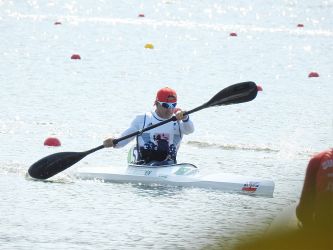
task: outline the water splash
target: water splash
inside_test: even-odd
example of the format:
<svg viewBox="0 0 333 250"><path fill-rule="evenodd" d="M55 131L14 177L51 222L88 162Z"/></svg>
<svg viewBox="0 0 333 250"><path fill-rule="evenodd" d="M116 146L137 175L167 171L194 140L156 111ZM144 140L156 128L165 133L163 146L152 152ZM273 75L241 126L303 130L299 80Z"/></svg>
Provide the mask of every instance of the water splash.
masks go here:
<svg viewBox="0 0 333 250"><path fill-rule="evenodd" d="M213 143L194 141L188 141L187 144L193 146L195 146L201 148L218 148L224 150L243 150L256 151L271 152L273 153L278 152L281 150L273 148L269 146L248 145L236 144L225 144Z"/></svg>

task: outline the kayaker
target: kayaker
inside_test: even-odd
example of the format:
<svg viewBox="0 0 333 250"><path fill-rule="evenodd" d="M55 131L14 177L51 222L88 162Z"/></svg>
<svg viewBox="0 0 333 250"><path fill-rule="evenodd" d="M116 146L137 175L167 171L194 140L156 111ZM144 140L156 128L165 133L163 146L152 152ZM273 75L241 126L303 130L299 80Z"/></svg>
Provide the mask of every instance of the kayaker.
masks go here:
<svg viewBox="0 0 333 250"><path fill-rule="evenodd" d="M333 148L315 155L310 160L307 167L304 184L299 203L296 210L296 214L304 229L321 229L324 231L333 233Z"/></svg>
<svg viewBox="0 0 333 250"><path fill-rule="evenodd" d="M155 111L146 112L145 114L138 115L132 122L129 128L124 131L120 136L124 136L168 119L175 115L177 121L173 121L144 132L141 134L119 142L115 146L113 142L114 138L112 137L107 139L102 143L106 147L120 148L126 145L136 137L136 145L133 151L134 162L138 164L160 165L164 165L176 163L177 152L184 134L186 135L191 133L194 131L194 127L189 115L184 116L184 111L177 107L177 96L176 91L168 87L165 87L157 91L155 102L154 100Z"/></svg>

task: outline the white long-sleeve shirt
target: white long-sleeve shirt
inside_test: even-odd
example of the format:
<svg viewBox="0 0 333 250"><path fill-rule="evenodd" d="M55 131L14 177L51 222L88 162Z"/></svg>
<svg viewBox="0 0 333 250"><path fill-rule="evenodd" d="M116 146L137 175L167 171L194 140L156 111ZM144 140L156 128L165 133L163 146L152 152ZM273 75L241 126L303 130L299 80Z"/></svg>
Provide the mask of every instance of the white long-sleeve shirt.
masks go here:
<svg viewBox="0 0 333 250"><path fill-rule="evenodd" d="M144 132L140 135L131 137L131 138L118 142L115 147L120 148L126 145L135 138L137 138L136 150L134 150L134 154L135 160L144 160L148 161L153 160L161 161L168 160L172 160L176 161L176 156L184 133L185 135L189 134L194 132L194 126L191 120L184 121L173 121ZM121 135L122 137L158 123L167 120L158 116L156 112L149 112L137 116L132 122L129 128L124 131ZM141 149L138 152L137 148Z"/></svg>

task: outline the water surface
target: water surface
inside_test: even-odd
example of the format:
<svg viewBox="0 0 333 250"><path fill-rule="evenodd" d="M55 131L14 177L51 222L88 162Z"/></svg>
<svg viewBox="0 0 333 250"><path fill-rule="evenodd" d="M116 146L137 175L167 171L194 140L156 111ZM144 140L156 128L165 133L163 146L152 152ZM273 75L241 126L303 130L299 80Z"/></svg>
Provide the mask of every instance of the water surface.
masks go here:
<svg viewBox="0 0 333 250"><path fill-rule="evenodd" d="M0 138L1 142L0 175L1 204L0 209L0 245L2 249L198 249L220 240L223 247L231 246L240 234L252 234L254 227L263 233L278 212L299 199L306 165L311 155L332 146L333 137L332 98L332 59L333 54L332 1L226 1L203 1L194 3L190 1L86 1L0 1L0 81L1 87ZM82 151L98 146L109 135L117 135L125 129L136 114L152 109L156 90L165 86L175 87L179 96L179 107L191 109L207 101L216 93L231 84L250 80L262 85L263 90L254 101L244 104L206 109L191 115L196 127L195 133L186 137L180 149L178 160L195 164L205 173L225 172L274 179L276 186L273 198L256 197L191 188L147 187L77 180L73 176L78 166L98 166L125 167L128 147L119 150L107 149L96 152L66 171L46 182L33 181L25 177L28 166L48 154L64 151ZM57 136L63 144L58 148L43 147L43 141L49 136ZM318 71L320 78L307 78L310 71ZM81 54L81 60L70 60L71 54ZM144 49L146 43L154 44L154 50ZM238 37L230 37L229 32L237 32ZM303 23L305 28L297 28L297 23ZM145 18L139 18L138 13L145 13ZM58 20L62 25L53 25Z"/></svg>

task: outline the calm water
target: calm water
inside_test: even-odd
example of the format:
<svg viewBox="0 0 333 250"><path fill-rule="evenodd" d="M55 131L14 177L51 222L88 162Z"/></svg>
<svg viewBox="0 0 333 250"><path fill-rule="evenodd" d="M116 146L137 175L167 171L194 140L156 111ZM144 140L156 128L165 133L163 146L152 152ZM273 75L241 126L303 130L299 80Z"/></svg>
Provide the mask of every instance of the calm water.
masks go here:
<svg viewBox="0 0 333 250"><path fill-rule="evenodd" d="M227 247L238 241L236 235L253 233L254 228L263 233L271 221L282 209L298 200L302 186L306 164L312 154L332 146L333 136L332 62L333 54L333 1L184 1L0 1L0 82L1 86L0 139L0 193L0 249L198 249L214 244L219 240L222 247ZM145 187L78 180L71 176L78 166L97 166L125 167L128 147L120 150L105 149L92 154L74 166L47 182L34 181L24 178L28 167L43 156L60 151L83 151L99 145L109 135L121 133L137 113L152 109L156 89L169 85L178 91L180 107L189 109L199 106L227 85L250 80L261 84L264 90L250 103L203 110L192 115L197 131L186 138L179 152L179 160L196 164L203 173L225 172L274 179L276 186L273 198L254 197L193 188ZM58 148L43 147L43 141L50 135L59 137L63 145ZM320 78L307 78L310 71L319 72ZM83 60L70 60L71 54L80 54ZM144 49L145 43L153 43L154 49ZM230 37L229 32L237 32L238 37ZM298 23L303 23L305 28L297 28ZM144 19L137 16L141 13L145 14ZM63 24L54 25L57 20Z"/></svg>

